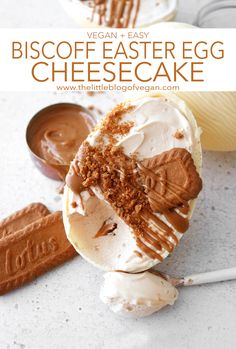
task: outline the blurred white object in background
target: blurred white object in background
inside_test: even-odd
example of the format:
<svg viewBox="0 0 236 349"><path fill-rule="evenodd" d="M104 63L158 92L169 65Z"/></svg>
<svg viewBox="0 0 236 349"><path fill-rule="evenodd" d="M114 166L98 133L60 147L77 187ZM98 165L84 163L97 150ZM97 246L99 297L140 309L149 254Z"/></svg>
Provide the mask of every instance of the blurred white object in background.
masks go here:
<svg viewBox="0 0 236 349"><path fill-rule="evenodd" d="M196 22L197 26L205 28L236 28L236 0L214 0L205 6L199 11Z"/></svg>
<svg viewBox="0 0 236 349"><path fill-rule="evenodd" d="M201 142L205 150L220 151L236 151L236 92L224 91L220 92L179 92L177 93L186 103L196 118L198 124L202 130Z"/></svg>

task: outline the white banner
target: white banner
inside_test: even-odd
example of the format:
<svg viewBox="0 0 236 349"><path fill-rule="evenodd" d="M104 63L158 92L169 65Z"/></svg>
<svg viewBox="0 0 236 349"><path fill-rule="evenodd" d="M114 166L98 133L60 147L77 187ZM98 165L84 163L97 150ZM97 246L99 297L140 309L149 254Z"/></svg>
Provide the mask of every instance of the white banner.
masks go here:
<svg viewBox="0 0 236 349"><path fill-rule="evenodd" d="M109 29L99 30L72 29L68 30L42 29L0 29L1 42L0 53L0 90L5 91L103 91L158 91L176 91L180 90L189 91L236 91L236 47L235 43L236 29L184 29L171 30L117 30Z"/></svg>

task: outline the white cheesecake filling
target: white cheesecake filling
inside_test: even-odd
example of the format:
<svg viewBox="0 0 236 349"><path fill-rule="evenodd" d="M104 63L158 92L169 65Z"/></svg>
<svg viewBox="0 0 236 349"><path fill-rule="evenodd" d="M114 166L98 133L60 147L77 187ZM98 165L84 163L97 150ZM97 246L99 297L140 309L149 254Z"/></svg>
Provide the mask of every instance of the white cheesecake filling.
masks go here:
<svg viewBox="0 0 236 349"><path fill-rule="evenodd" d="M141 160L152 157L166 151L176 147L180 148L184 148L191 152L193 143L193 137L190 124L180 111L171 101L164 97L160 97L158 100L154 98L147 98L141 101L133 113L129 113L124 116L122 121L134 121L134 125L126 137L122 137L118 144L122 146L126 155L132 155L133 153L137 153L138 159ZM184 136L178 140L175 136L178 131Z"/></svg>
<svg viewBox="0 0 236 349"><path fill-rule="evenodd" d="M135 27L145 27L164 20L170 20L174 17L176 10L177 4L177 0L140 0L139 8L136 13L136 7L139 0L134 0L134 7L130 14L129 27L131 27L136 15L138 16L135 23ZM60 0L62 5L68 13L70 15L78 21L82 26L86 25L93 26L98 26L100 22L101 18L97 12L93 10L93 1L89 0L82 1L80 0ZM111 12L111 8L112 0L108 0L106 3L106 21L108 23ZM102 26L106 26L103 22ZM127 10L128 13L128 7Z"/></svg>
<svg viewBox="0 0 236 349"><path fill-rule="evenodd" d="M132 274L117 272L110 272L105 274L104 275L104 280L100 292L100 300L104 303L114 312L119 315L135 317L142 317L150 315L168 305L173 305L178 297L178 292L176 288L168 282L162 278L149 272L147 272L136 274Z"/></svg>
<svg viewBox="0 0 236 349"><path fill-rule="evenodd" d="M66 187L65 194L64 220L68 237L79 253L90 262L105 270L120 270L132 272L137 272L149 269L160 261L151 258L144 253L136 246L136 242L131 229L117 214L105 200L99 188L91 188L96 195L92 197L83 191L79 198ZM179 99L163 96L142 98L130 103L135 108L123 115L122 122L126 122L132 121L133 125L128 134L117 136L117 145L122 145L126 155L137 154L138 159L141 160L154 156L175 147L186 149L192 153L198 172L201 164L201 155L199 137L200 133L190 112L185 110L185 105L176 103ZM95 238L96 233L104 223L115 223L117 226L115 230L107 235ZM99 125L96 131L92 132L87 139L91 146L95 146L100 135ZM174 233L178 240L182 237L165 219L160 213L155 215L159 217L174 230ZM190 204L190 210L188 217L190 218L193 208L194 200ZM169 254L165 249L161 255L163 259ZM176 138L176 132L180 132L184 137ZM76 201L77 207L73 208L72 202ZM103 136L104 143L109 143L105 136ZM170 236L169 241L174 242Z"/></svg>

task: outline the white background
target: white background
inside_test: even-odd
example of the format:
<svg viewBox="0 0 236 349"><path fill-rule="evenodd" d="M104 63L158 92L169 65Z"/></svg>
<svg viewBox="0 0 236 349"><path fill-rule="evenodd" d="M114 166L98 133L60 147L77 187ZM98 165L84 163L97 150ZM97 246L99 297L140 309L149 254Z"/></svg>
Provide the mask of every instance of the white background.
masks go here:
<svg viewBox="0 0 236 349"><path fill-rule="evenodd" d="M181 290L180 298L174 307L165 309L157 315L142 320L124 320L118 318L108 311L98 299L98 291L101 281L102 273L79 258L47 274L25 287L6 296L0 298L0 349L98 349L102 348L141 349L236 349L236 282L190 288ZM236 203L235 199L236 185L236 153L209 153L204 153L204 189L200 196L190 229L173 255L162 264L162 269L178 276L190 273L236 266ZM1 218L32 201L42 201L53 210L60 206L60 199L55 190L58 184L43 177L33 166L27 153L24 137L25 128L31 116L41 108L56 101L72 101L86 105L94 104L105 112L126 96L108 96L104 94L91 97L77 93L71 94L41 93L0 93L0 149L1 161L0 190L1 194L0 207ZM73 23L62 11L56 0L0 0L0 26L36 26L72 27ZM188 10L193 14L198 5L207 1L182 0L178 18L185 21Z"/></svg>
<svg viewBox="0 0 236 349"><path fill-rule="evenodd" d="M92 78L96 79L105 85L112 85L121 84L119 77L119 63L124 61L128 66L123 67L124 71L128 69L130 73L124 73L122 78L133 80L128 83L123 83L124 87L128 85L132 88L133 83L138 87L149 86L178 86L180 90L191 91L236 91L236 72L235 68L236 50L234 43L236 35L236 29L227 29L219 31L218 29L195 29L161 30L156 28L155 31L144 30L148 39L129 39L126 30L118 31L111 31L118 35L116 39L104 39L113 43L105 47L111 51L106 51L105 56L114 57L121 42L128 55L134 53L128 49L130 42L163 42L158 46L161 51L156 54L162 59L153 59L152 49L147 49L147 63L151 66L144 65L137 70L141 80L135 79L134 69L140 62L144 63L143 46L139 50L139 58L134 60L118 55L117 58L103 59L103 39L89 39L89 35L94 31L80 30L63 30L55 29L48 32L47 28L42 30L32 29L19 29L17 33L12 29L0 29L1 42L0 65L0 91L40 91L55 90L59 85L76 87L80 82L71 82L71 70L72 62L79 62L84 64L75 67L75 71L82 69L85 74L75 74L75 79L87 79L88 62L99 62L90 69L99 70L98 74L91 73ZM80 45L82 51L75 60L73 49L71 57L65 61L68 65L68 83L65 82L64 74L56 74L56 81L51 83L51 64L55 62L56 70L64 69L65 59L57 58L55 46L66 40L73 46L73 42L96 42L92 47L95 52L89 52L87 60L85 45ZM40 42L39 50L43 43L49 41L55 42L54 50L50 46L46 50L46 54L55 54L54 60L47 60L42 55L36 60L29 58L25 59L25 48L24 43L28 41L28 46L35 41ZM170 77L171 82L165 77L159 77L155 82L143 83L142 79L155 78L160 63L164 63ZM12 53L12 42L22 42L23 59L11 59ZM102 66L108 62L115 65L112 69L116 74L116 80L110 84L105 82L103 78L111 79L111 74L106 74ZM175 42L174 60L169 53L165 60L165 42ZM36 68L36 76L40 79L49 78L47 82L38 82L33 79L31 72L34 65L42 61L49 66L42 65ZM175 62L179 69L184 63L185 67L179 71L185 76L186 81L179 75L174 83L174 66ZM193 70L203 72L194 74L194 79L203 81L191 82L191 66L193 62L199 64L194 66ZM64 50L63 55L68 56L68 47L63 46ZM183 42L188 43L185 47L188 51L183 50ZM160 76L164 74L164 68L159 71ZM139 33L134 31L128 31L134 35ZM36 54L29 50L27 55ZM99 31L105 35L108 30ZM224 58L221 52L224 51Z"/></svg>

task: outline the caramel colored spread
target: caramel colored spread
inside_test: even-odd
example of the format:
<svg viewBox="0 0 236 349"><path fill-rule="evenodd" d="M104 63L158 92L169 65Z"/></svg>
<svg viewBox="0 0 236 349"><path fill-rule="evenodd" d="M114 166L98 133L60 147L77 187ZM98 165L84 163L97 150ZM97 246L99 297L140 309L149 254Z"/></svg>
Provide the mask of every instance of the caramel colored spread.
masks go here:
<svg viewBox="0 0 236 349"><path fill-rule="evenodd" d="M75 159L71 164L69 171L66 176L66 180L65 180L67 185L75 194L80 195L80 194L85 188L83 185L83 180L79 173L77 169L76 170Z"/></svg>
<svg viewBox="0 0 236 349"><path fill-rule="evenodd" d="M88 135L94 125L93 118L78 106L71 104L59 104L44 109L36 117L32 126L30 136L29 142L31 150L48 164L57 168L61 165L64 166L68 166L73 159L81 144Z"/></svg>
<svg viewBox="0 0 236 349"><path fill-rule="evenodd" d="M111 233L117 228L117 224L115 223L107 223L105 221L94 237L95 238L97 238L105 236Z"/></svg>
<svg viewBox="0 0 236 349"><path fill-rule="evenodd" d="M108 6L108 0L92 0L93 12L91 21L94 21L95 14L97 14L99 19L99 25L105 25L111 27L121 28L134 27L136 23L140 8L140 4L141 0L110 0Z"/></svg>

